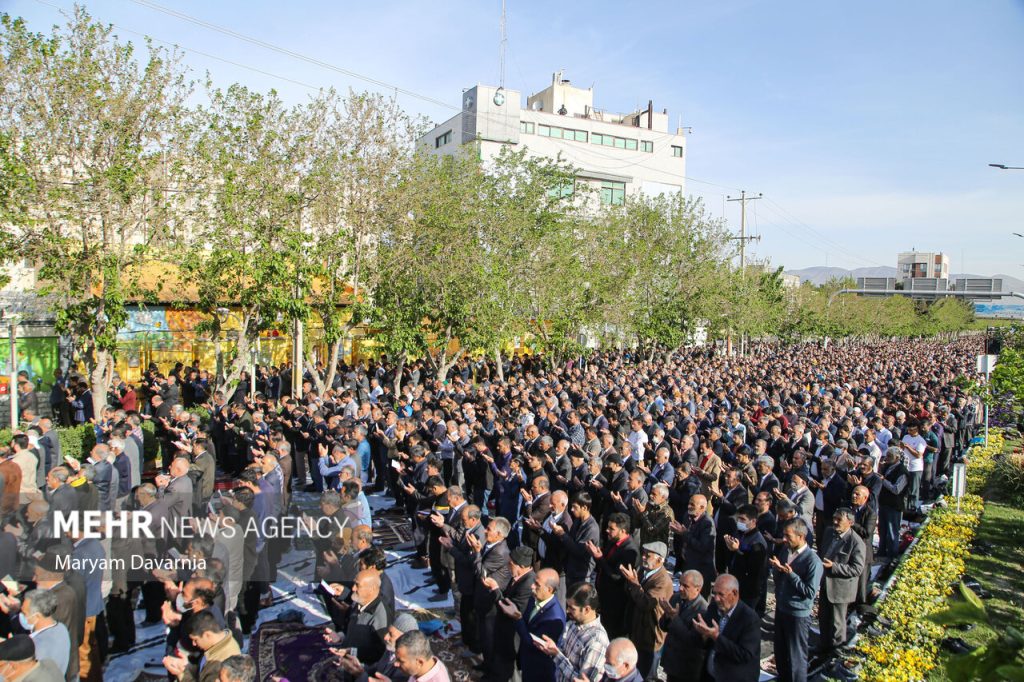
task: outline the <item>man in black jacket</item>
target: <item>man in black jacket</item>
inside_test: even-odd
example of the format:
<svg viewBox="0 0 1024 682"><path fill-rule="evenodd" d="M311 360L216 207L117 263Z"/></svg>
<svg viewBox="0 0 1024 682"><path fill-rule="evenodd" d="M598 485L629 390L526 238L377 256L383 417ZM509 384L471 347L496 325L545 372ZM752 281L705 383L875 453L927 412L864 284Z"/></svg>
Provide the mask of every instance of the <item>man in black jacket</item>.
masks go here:
<svg viewBox="0 0 1024 682"><path fill-rule="evenodd" d="M559 538L565 550L565 564L564 571L567 587L580 582L590 582L595 568L595 560L589 548L600 541L600 528L591 514L592 499L587 492L579 492L574 498L570 507L573 523L568 532L562 525L557 525L552 528L552 534Z"/></svg>
<svg viewBox="0 0 1024 682"><path fill-rule="evenodd" d="M481 653L480 644L477 638L478 631L475 604L475 593L478 581L476 572L475 553L471 547L470 536L482 546L486 543L484 528L481 523L481 509L474 505L467 505L461 509L461 529L451 525L444 525L445 535L439 541L453 557L455 581L459 596L459 609L463 643L472 653Z"/></svg>
<svg viewBox="0 0 1024 682"><path fill-rule="evenodd" d="M703 585L703 577L697 570L684 572L679 583L680 591L667 603L662 603L663 613L659 626L667 632L660 664L666 674L668 682L696 682L701 679L705 650L703 639L693 625L698 615L704 615L709 603L701 596Z"/></svg>
<svg viewBox="0 0 1024 682"><path fill-rule="evenodd" d="M767 575L767 543L756 526L757 509L752 505L745 505L738 510L735 519L738 536L727 535L722 539L730 554L730 560L728 564L728 572L736 577L740 587L740 599L753 608L762 616L764 611L758 611L758 607L766 599Z"/></svg>
<svg viewBox="0 0 1024 682"><path fill-rule="evenodd" d="M760 620L755 611L739 599L739 584L734 576L723 574L716 579L712 593L712 603L703 616L698 616L694 624L695 631L702 636L708 649L704 669L704 679L723 682L758 681L760 674L760 649L761 641Z"/></svg>
<svg viewBox="0 0 1024 682"><path fill-rule="evenodd" d="M871 568L874 557L873 540L877 524L877 515L869 503L870 494L866 486L856 486L853 491L852 498L854 516L853 531L864 541L865 551L865 568L861 575L855 604L866 605L868 601Z"/></svg>
<svg viewBox="0 0 1024 682"><path fill-rule="evenodd" d="M601 599L602 621L610 639L629 635L629 624L625 613L630 601L625 580L621 569L624 565L635 569L639 564L639 550L635 541L630 534L630 519L625 513L613 513L609 515L605 532L607 541L602 549L594 543L588 544L588 549L597 562L597 578L596 585Z"/></svg>
<svg viewBox="0 0 1024 682"><path fill-rule="evenodd" d="M713 521L707 514L707 498L703 495L693 495L689 501L686 523L674 522L670 526L673 532L683 536L683 570L698 570L704 578L702 597L710 594L711 586L717 574L714 563L715 529Z"/></svg>
<svg viewBox="0 0 1024 682"><path fill-rule="evenodd" d="M536 577L532 568L535 556L534 552L531 548L521 545L511 552L509 566L511 581L506 589L500 590L494 578L484 578L483 585L491 589L496 601L500 601L507 606L511 604L518 612L523 613L532 594L531 587ZM490 682L508 682L513 677L517 653L515 643L516 623L499 608L495 619L493 655L485 659L481 668L485 673L484 679ZM532 642L521 642L520 646L532 646Z"/></svg>
<svg viewBox="0 0 1024 682"><path fill-rule="evenodd" d="M482 543L473 534L467 534L466 539L474 562L477 582L474 588L474 603L476 610L478 626L478 639L485 661L492 660L495 640L496 597L491 585L496 585L499 591L504 591L512 580L509 565L509 549L505 541L511 528L509 522L501 516L490 520ZM494 582L483 583L490 577Z"/></svg>

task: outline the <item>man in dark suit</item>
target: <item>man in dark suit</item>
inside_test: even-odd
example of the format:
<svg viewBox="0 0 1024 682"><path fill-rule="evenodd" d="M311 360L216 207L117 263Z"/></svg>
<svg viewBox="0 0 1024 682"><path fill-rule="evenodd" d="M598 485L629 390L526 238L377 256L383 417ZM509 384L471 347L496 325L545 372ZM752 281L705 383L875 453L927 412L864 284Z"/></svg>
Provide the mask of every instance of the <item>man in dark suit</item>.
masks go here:
<svg viewBox="0 0 1024 682"><path fill-rule="evenodd" d="M522 545L511 551L509 566L511 581L505 590L498 590L496 581L489 577L482 582L491 589L498 605L494 628L494 640L492 656L484 661L481 667L485 673L484 678L489 682L507 682L513 678L517 655L516 646L517 622L505 609L513 609L520 614L524 613L531 596L536 577L532 568L535 557L533 550Z"/></svg>
<svg viewBox="0 0 1024 682"><path fill-rule="evenodd" d="M478 580L476 572L475 553L471 548L468 536L472 536L482 547L486 543L484 528L481 523L481 509L474 505L468 505L461 508L459 529L449 523L444 525L445 534L438 541L447 551L453 559L456 589L459 595L459 610L463 644L474 654L481 653L480 644L476 637L478 633L475 605L475 592Z"/></svg>
<svg viewBox="0 0 1024 682"><path fill-rule="evenodd" d="M773 472L774 462L771 457L765 455L757 458L755 465L758 475L758 482L756 488L755 493L766 492L770 494L775 490L780 488L780 482Z"/></svg>
<svg viewBox="0 0 1024 682"><path fill-rule="evenodd" d="M532 521L538 524L543 523L551 511L551 501L550 484L548 478L544 476L536 476L531 483L529 492L525 488L520 492L525 502L522 512L522 539L524 544L537 552L540 536L540 532L527 521Z"/></svg>
<svg viewBox="0 0 1024 682"><path fill-rule="evenodd" d="M67 483L71 473L66 466L57 466L50 470L46 479L51 515L61 511L68 519L72 512L80 508L80 499L78 493Z"/></svg>
<svg viewBox="0 0 1024 682"><path fill-rule="evenodd" d="M588 545L591 554L597 562L597 578L596 585L601 598L602 620L610 639L629 635L629 626L626 616L629 601L626 582L621 569L625 567L634 568L639 565L639 551L636 543L630 534L630 524L629 517L623 513L616 512L609 515L605 532L607 541L602 549L593 543Z"/></svg>
<svg viewBox="0 0 1024 682"><path fill-rule="evenodd" d="M716 579L712 592L712 602L703 615L698 615L694 626L695 630L704 640L708 651L705 659L703 679L724 682L758 680L760 673L760 619L751 607L739 599L739 585L734 576L724 573Z"/></svg>
<svg viewBox="0 0 1024 682"><path fill-rule="evenodd" d="M699 571L692 570L684 572L680 580L680 591L667 603L662 603L662 615L659 626L666 633L662 656L660 663L667 676L668 682L697 682L701 677L705 652L703 639L695 629L694 622L697 616L703 614L707 608L707 602L701 595L703 584L703 577Z"/></svg>
<svg viewBox="0 0 1024 682"><path fill-rule="evenodd" d="M564 573L567 587L582 582L590 582L595 568L595 560L589 548L600 541L600 528L591 514L592 499L588 493L582 492L576 494L569 509L574 522L568 531L560 525L552 527L552 534L560 540L565 551L565 562Z"/></svg>
<svg viewBox="0 0 1024 682"><path fill-rule="evenodd" d="M859 606L868 604L870 576L874 555L873 541L877 523L877 515L870 503L870 492L865 486L859 485L854 488L851 498L853 503L854 519L852 530L864 541L865 551L865 568L861 575L856 602Z"/></svg>
<svg viewBox="0 0 1024 682"><path fill-rule="evenodd" d="M734 469L726 472L725 477L725 490L719 494L712 493L714 499L713 504L716 532L715 565L718 572L725 572L731 560L731 553L724 541L724 537L728 535L733 536L737 534L736 524L734 516L738 508L749 504L750 499L748 491L741 485L738 471Z"/></svg>
<svg viewBox="0 0 1024 682"><path fill-rule="evenodd" d="M54 429L52 420L44 417L40 419L38 427L41 434L38 441L39 455L39 474L37 478L37 486L44 489L46 476L51 469L62 462L62 457L58 431Z"/></svg>
<svg viewBox="0 0 1024 682"><path fill-rule="evenodd" d="M518 660L523 680L543 682L555 682L555 664L552 658L534 644L533 637L543 640L545 636L556 642L560 639L566 623L566 615L555 594L559 584L559 575L551 569L543 569L537 572L532 587L532 595L521 612L509 602L501 602L499 606L504 614L515 621L516 630L520 638Z"/></svg>
<svg viewBox="0 0 1024 682"><path fill-rule="evenodd" d="M492 578L499 591L504 591L508 586L512 578L509 566L509 549L506 543L506 538L510 530L510 525L507 519L496 517L487 526L483 543L470 533L466 535L467 543L474 561L477 583L474 589L474 605L476 610L478 627L478 641L482 650L485 662L492 658L494 650L494 632L496 613L496 597L491 583L485 584L484 580Z"/></svg>
<svg viewBox="0 0 1024 682"><path fill-rule="evenodd" d="M832 461L826 460L820 463L821 480L812 480L809 485L814 490L815 502L815 537L822 537L826 528L831 524L835 511L846 504L848 499L847 484L843 476L838 474ZM819 554L822 546L819 544Z"/></svg>
<svg viewBox="0 0 1024 682"><path fill-rule="evenodd" d="M821 559L808 546L807 539L810 529L802 518L794 518L785 525L783 532L785 543L778 555L770 558L769 564L774 570L776 601L774 647L778 677L781 682L807 682L807 660L811 612L821 581L823 570Z"/></svg>
<svg viewBox="0 0 1024 682"><path fill-rule="evenodd" d="M704 578L702 597L710 594L711 586L717 574L714 563L715 531L713 520L706 514L707 498L701 493L690 498L686 523L675 522L670 526L674 533L683 535L683 559L682 570L698 570Z"/></svg>
<svg viewBox="0 0 1024 682"><path fill-rule="evenodd" d="M841 508L834 513L832 526L825 531L821 541L824 576L819 604L819 620L821 633L819 647L823 653L842 646L846 643L846 617L849 604L856 600L862 574L866 571L864 541L852 529L854 521L854 512L848 508Z"/></svg>

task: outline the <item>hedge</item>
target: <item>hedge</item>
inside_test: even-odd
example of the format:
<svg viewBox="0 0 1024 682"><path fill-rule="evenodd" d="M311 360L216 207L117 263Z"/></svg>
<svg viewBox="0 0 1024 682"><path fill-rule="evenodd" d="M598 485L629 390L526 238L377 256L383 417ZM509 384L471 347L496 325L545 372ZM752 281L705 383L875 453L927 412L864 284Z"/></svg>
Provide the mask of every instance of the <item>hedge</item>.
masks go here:
<svg viewBox="0 0 1024 682"><path fill-rule="evenodd" d="M82 460L90 453L96 442L94 427L90 424L83 424L78 426L65 428L61 427L57 428L58 435L61 447L61 454L75 459ZM155 434L153 424L149 421L142 421L144 452L144 459L149 460L157 458L159 447ZM11 442L12 432L9 427L0 429L0 446L6 446Z"/></svg>

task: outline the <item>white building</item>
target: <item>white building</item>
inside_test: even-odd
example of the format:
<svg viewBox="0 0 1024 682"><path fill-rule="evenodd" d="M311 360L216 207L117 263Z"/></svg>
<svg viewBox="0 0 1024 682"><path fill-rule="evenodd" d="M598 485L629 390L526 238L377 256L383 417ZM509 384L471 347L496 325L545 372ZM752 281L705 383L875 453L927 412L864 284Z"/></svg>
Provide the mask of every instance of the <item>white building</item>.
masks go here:
<svg viewBox="0 0 1024 682"><path fill-rule="evenodd" d="M949 257L942 253L931 253L911 251L898 254L897 278L901 283L911 279L925 278L934 279L948 279L950 274L949 267Z"/></svg>
<svg viewBox="0 0 1024 682"><path fill-rule="evenodd" d="M553 158L559 156L578 169L578 179L592 184L605 204L622 204L626 195L641 192L653 195L684 191L686 151L686 139L681 129L669 133L668 111L655 112L651 101L645 109L627 114L613 114L593 107L593 90L575 87L558 72L553 75L551 86L527 98L526 107L521 107L521 92L487 85L478 85L463 91L462 111L419 138L419 144L440 154L454 154L469 143L478 145L480 158L485 161L498 155L503 146L525 147L529 154Z"/></svg>

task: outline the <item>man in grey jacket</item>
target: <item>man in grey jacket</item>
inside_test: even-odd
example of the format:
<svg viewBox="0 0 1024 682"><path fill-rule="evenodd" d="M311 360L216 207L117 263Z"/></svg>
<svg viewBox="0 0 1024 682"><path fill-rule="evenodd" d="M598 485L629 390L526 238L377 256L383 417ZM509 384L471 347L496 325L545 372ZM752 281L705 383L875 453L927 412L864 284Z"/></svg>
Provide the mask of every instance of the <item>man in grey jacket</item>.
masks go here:
<svg viewBox="0 0 1024 682"><path fill-rule="evenodd" d="M99 498L99 511L113 511L118 493L119 477L112 464L108 461L110 454L110 448L105 444L98 444L93 447L87 462L93 465L95 475L92 482L96 488Z"/></svg>
<svg viewBox="0 0 1024 682"><path fill-rule="evenodd" d="M846 617L849 604L856 600L861 576L867 568L865 564L865 541L853 531L854 513L848 508L840 508L833 516L832 526L826 529L820 544L823 549L822 562L824 570L819 607L820 640L819 648L823 652L842 646L846 641Z"/></svg>

